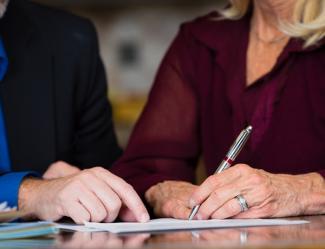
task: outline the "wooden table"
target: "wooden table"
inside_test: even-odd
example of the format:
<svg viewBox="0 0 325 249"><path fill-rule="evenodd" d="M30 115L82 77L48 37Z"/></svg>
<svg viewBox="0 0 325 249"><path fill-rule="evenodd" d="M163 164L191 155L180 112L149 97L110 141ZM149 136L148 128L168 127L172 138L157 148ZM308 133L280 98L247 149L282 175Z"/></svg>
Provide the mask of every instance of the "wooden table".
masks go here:
<svg viewBox="0 0 325 249"><path fill-rule="evenodd" d="M320 216L312 216L296 218L293 219L302 219L310 221L310 224L286 226L260 227L229 229L202 230L194 233L189 231L148 234L120 235L109 234L105 232L93 233L84 233L80 232L70 233L66 232L48 239L27 241L25 245L22 243L20 248L33 248L37 247L42 248L148 248L167 249L216 248L261 248L265 249L278 248L313 248L311 249L325 248L325 215Z"/></svg>

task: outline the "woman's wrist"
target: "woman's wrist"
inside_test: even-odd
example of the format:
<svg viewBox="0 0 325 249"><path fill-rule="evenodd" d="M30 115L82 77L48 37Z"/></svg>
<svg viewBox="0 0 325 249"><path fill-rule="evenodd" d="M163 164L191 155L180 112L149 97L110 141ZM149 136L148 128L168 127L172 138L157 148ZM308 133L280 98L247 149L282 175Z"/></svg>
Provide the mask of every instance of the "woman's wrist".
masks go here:
<svg viewBox="0 0 325 249"><path fill-rule="evenodd" d="M325 180L320 174L316 173L310 173L308 174L302 175L303 178L301 178L303 183L301 187L303 188L300 191L302 194L300 198L300 201L303 207L303 215L309 215L324 214L325 212Z"/></svg>

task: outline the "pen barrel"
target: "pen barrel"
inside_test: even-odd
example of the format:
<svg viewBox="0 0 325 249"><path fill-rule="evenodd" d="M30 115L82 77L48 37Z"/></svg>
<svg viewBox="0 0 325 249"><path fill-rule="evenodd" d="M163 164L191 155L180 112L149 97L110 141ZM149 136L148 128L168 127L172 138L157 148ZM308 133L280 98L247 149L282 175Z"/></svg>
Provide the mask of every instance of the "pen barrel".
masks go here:
<svg viewBox="0 0 325 249"><path fill-rule="evenodd" d="M242 131L230 148L230 149L223 161L220 164L215 173L216 174L220 173L231 166L234 162L246 143L252 131L252 127L250 126L248 127Z"/></svg>
<svg viewBox="0 0 325 249"><path fill-rule="evenodd" d="M215 172L215 174L218 174L227 169L232 165L232 163L231 159L230 159L226 157L221 163L218 168Z"/></svg>

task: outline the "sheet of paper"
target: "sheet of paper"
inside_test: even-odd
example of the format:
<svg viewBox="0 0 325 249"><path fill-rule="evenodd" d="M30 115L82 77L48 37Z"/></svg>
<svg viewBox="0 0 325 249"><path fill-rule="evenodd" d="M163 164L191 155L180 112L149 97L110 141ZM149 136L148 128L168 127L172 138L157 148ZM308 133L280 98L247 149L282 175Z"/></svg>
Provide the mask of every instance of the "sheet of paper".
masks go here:
<svg viewBox="0 0 325 249"><path fill-rule="evenodd" d="M85 226L89 228L93 228L100 229L114 233L125 233L148 232L164 231L181 230L189 230L215 228L230 228L243 227L264 226L287 225L294 225L310 223L308 221L300 220L271 219L237 219L215 220L205 220L201 221L197 220L187 221L189 220L167 219L155 219L145 223L129 223L125 222L117 223L100 223L86 222Z"/></svg>
<svg viewBox="0 0 325 249"><path fill-rule="evenodd" d="M102 229L97 228L87 227L84 225L79 225L68 223L54 223L56 227L57 228L63 230L68 230L82 232L92 232L103 231L107 231Z"/></svg>

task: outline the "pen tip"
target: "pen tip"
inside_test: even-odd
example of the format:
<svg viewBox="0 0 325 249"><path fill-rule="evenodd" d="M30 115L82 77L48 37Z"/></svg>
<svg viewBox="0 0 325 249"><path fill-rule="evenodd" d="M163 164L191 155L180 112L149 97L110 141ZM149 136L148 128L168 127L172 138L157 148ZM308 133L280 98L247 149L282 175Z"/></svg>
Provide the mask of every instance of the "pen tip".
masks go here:
<svg viewBox="0 0 325 249"><path fill-rule="evenodd" d="M253 127L251 126L249 126L245 129L249 132L251 132L253 129Z"/></svg>

